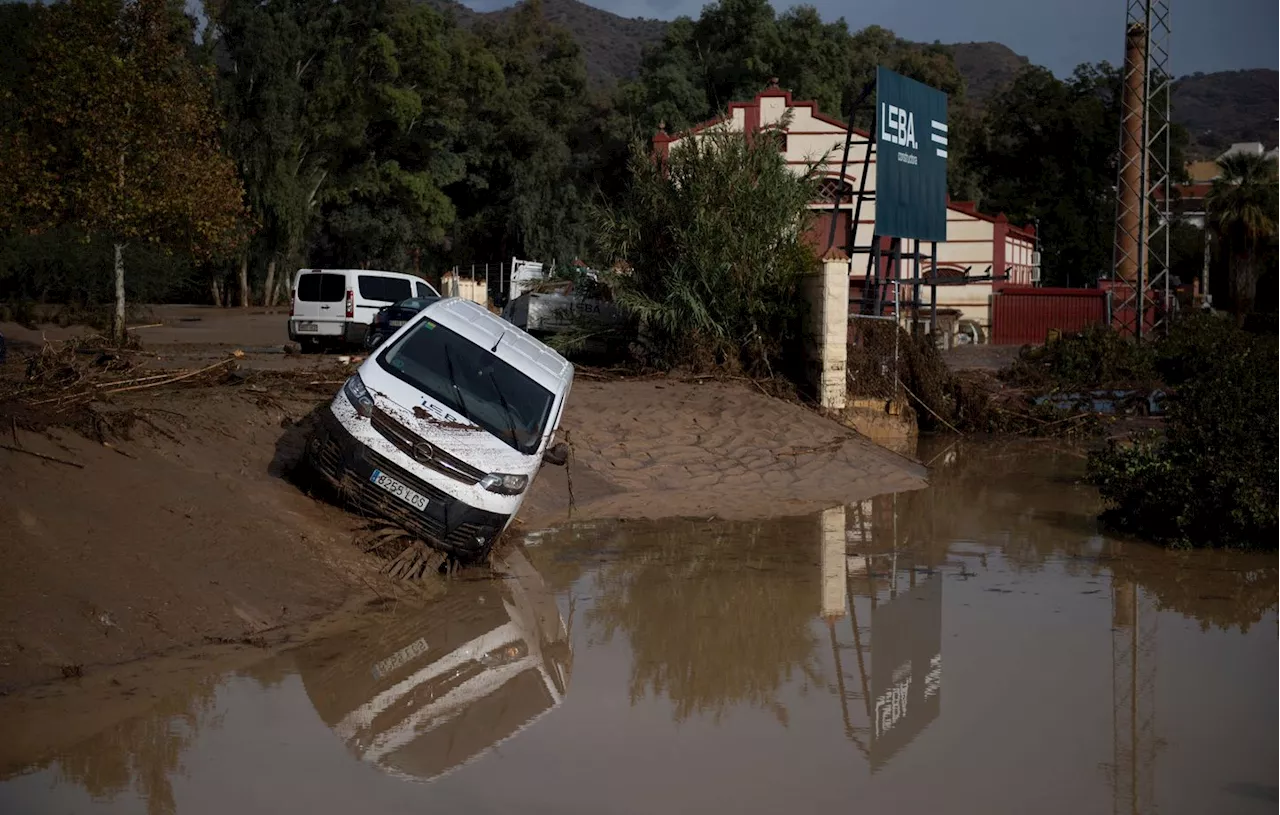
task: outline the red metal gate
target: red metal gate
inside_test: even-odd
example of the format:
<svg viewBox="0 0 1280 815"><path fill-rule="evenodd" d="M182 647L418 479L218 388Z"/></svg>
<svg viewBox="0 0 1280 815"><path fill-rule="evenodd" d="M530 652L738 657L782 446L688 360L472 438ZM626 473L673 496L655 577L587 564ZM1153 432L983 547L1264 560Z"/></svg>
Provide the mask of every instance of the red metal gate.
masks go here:
<svg viewBox="0 0 1280 815"><path fill-rule="evenodd" d="M1106 325L1108 292L1098 289L1004 287L992 296L992 314L991 343L1005 345L1040 344L1045 342L1050 330L1056 329L1064 333L1076 332L1092 325Z"/></svg>

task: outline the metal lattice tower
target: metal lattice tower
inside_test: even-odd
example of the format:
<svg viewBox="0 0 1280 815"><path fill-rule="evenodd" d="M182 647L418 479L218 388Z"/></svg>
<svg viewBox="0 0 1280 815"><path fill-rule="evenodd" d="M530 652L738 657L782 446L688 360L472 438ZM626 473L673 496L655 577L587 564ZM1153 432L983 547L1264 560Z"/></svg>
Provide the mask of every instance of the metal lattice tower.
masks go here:
<svg viewBox="0 0 1280 815"><path fill-rule="evenodd" d="M1120 144L1116 191L1117 206L1112 275L1112 326L1141 340L1146 335L1162 332L1167 326L1171 302L1169 264L1171 171L1170 162L1170 100L1172 79L1169 68L1170 38L1169 0L1126 0L1127 13L1121 101Z"/></svg>
<svg viewBox="0 0 1280 815"><path fill-rule="evenodd" d="M1112 789L1114 815L1140 815L1155 811L1155 768L1158 752L1165 744L1156 731L1155 710L1157 611L1154 598L1131 581L1113 578L1112 604L1113 761L1103 767Z"/></svg>

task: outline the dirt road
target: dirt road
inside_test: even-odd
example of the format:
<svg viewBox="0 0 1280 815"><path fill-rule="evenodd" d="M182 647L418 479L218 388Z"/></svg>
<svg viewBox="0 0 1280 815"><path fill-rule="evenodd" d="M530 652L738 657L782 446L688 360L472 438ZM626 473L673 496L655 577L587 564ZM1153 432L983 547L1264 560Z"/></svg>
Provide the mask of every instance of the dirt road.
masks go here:
<svg viewBox="0 0 1280 815"><path fill-rule="evenodd" d="M0 377L0 433L7 448L0 453L0 692L93 672L96 668L202 643L241 641L260 644L292 634L297 626L357 597L396 597L419 591L380 577L380 562L351 545L362 520L307 496L287 478L304 439L299 420L329 399L354 366L337 358L285 354L284 314L177 307L156 310L164 325L138 330L144 349L129 359L133 378L177 368L194 370L225 359L236 375L102 396L93 405L107 425L87 434L64 428L20 429L56 416L60 402L21 408L9 396L25 378L25 357L77 332L48 326L37 332L2 323L11 350ZM568 468L544 468L518 521L527 531L573 518L699 516L742 518L804 513L821 506L924 486L924 468L879 448L804 408L767 398L750 387L659 379L595 382L583 375L576 384L562 425L575 453Z"/></svg>

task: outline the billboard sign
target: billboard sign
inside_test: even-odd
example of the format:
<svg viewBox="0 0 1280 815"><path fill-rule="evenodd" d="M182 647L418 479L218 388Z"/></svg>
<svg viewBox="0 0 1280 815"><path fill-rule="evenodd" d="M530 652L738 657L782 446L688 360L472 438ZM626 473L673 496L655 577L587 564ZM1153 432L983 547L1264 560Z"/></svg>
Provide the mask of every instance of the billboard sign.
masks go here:
<svg viewBox="0 0 1280 815"><path fill-rule="evenodd" d="M874 610L872 618L872 668L871 689L874 700L870 757L872 772L878 771L939 715L942 672L941 639L942 604L942 580L940 575L935 575Z"/></svg>
<svg viewBox="0 0 1280 815"><path fill-rule="evenodd" d="M940 242L946 240L947 157L948 134L946 94L882 67L877 67L875 228L877 235Z"/></svg>

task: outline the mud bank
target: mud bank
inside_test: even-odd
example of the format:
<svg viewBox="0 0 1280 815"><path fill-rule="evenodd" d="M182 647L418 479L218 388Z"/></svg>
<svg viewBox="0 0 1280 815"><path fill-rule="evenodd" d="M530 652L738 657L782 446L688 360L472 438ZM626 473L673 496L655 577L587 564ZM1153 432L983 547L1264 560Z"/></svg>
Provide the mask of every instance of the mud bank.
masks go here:
<svg viewBox="0 0 1280 815"><path fill-rule="evenodd" d="M649 379L607 383L577 382L562 427L574 453L568 468L544 468L523 509L520 520L533 529L569 520L612 518L714 517L724 520L744 520L806 513L836 503L847 503L889 492L912 490L925 486L926 469L913 460L885 450L841 425L800 406L768 398L746 386Z"/></svg>
<svg viewBox="0 0 1280 815"><path fill-rule="evenodd" d="M261 370L292 366L298 374L289 386L241 383L123 394L111 398L108 408L145 418L108 447L63 429L41 434L3 427L5 443L48 458L0 448L0 684L0 692L92 673L99 668L202 644L232 642L261 643L357 598L395 598L417 591L379 576L380 562L351 545L361 520L304 494L287 478L305 437L299 423L348 373L339 362L275 356L262 360ZM599 383L579 380L562 425L574 451L569 468L544 468L518 520L523 532L571 519L691 517L740 519L804 513L823 505L925 486L925 468L880 448L804 408L772 400L744 386L652 380ZM199 349L161 354L155 366L194 365L227 352ZM12 353L0 395L18 378L21 353ZM237 364L252 372L259 356L251 351Z"/></svg>

